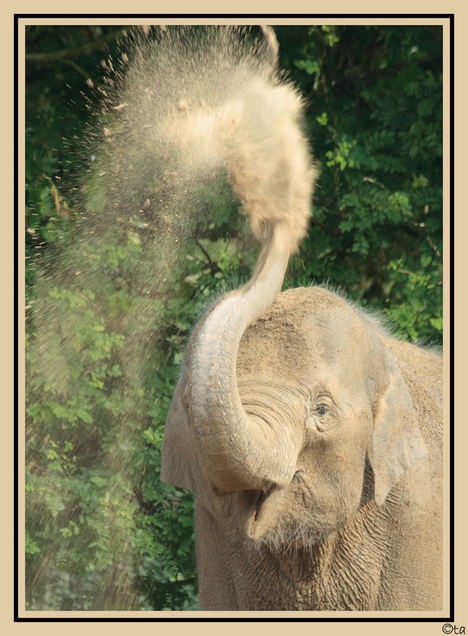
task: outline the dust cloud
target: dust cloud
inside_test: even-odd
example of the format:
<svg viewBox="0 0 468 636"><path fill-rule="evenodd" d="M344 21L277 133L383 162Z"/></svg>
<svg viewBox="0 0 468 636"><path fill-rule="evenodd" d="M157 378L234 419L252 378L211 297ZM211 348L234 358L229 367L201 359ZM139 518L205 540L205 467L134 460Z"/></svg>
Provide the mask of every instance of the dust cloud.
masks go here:
<svg viewBox="0 0 468 636"><path fill-rule="evenodd" d="M303 106L299 94L278 69L273 35L245 27L167 27L135 30L124 39L119 57L102 60L102 82L97 86L90 81L84 99L92 120L81 136L68 138L83 168L83 177L74 194L74 232L35 265L36 277L29 324L27 399L27 472L34 476L43 471L43 456L50 456L52 439L58 450L73 446L77 453L116 477L105 485L99 482L101 500L127 510L135 501L135 459L149 408L151 376L164 371L164 307L175 300L186 263L187 245L212 223L213 202L234 210L240 202L255 237L262 242L267 224L282 223L293 253L307 230L315 171L299 124ZM138 606L133 577L134 547L128 535L133 527L120 524L112 539L120 556L98 580L94 609L131 609ZM63 571L70 569L68 580L50 569L57 546L51 546L27 583L30 609L72 609L81 605L70 591L68 600L56 601L47 591L58 584L73 587L73 565L64 546L62 557ZM61 473L52 490L60 504L54 521L67 528L77 513L71 505L70 483ZM33 527L51 493L37 488L30 498L29 522ZM94 407L92 389L104 383L106 401ZM73 420L72 407L76 401L78 417ZM75 549L86 538L77 534ZM53 423L45 434L47 416Z"/></svg>

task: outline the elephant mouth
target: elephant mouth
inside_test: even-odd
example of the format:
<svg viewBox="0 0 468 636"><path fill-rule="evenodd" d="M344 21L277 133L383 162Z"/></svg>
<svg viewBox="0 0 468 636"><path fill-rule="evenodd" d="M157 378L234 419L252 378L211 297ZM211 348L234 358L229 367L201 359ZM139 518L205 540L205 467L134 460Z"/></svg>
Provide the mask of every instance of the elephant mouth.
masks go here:
<svg viewBox="0 0 468 636"><path fill-rule="evenodd" d="M262 490L258 492L255 503L255 507L253 517L253 521L256 522L259 520L261 511L264 503L272 493L274 491L278 489L278 486L275 484L271 484L267 490Z"/></svg>
<svg viewBox="0 0 468 636"><path fill-rule="evenodd" d="M281 511L283 508L288 491L288 487L281 487L273 482L268 488L258 491L251 491L249 495L245 494L248 498L244 500L247 505L246 510L247 513L245 529L248 536L252 539L257 540L261 539L275 527L281 517ZM297 471L294 476L291 483L297 480L303 471Z"/></svg>

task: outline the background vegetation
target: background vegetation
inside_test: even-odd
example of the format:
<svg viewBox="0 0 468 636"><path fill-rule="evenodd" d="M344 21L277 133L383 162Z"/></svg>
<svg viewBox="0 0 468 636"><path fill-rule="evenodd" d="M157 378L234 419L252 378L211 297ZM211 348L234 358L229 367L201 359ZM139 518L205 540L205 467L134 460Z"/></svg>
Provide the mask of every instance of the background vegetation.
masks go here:
<svg viewBox="0 0 468 636"><path fill-rule="evenodd" d="M154 196L121 189L119 211L106 209L106 182L95 179L93 147L85 137L96 128L96 89L111 60L123 59L120 48L130 34L117 27L27 27L26 283L27 287L27 535L27 608L48 610L125 609L193 609L197 607L191 496L159 482L160 452L165 416L174 387L186 337L196 317L211 298L245 281L255 256L232 194L221 184L199 188L191 203L201 207L197 222L179 227L167 209L162 191L159 205L151 205ZM389 318L403 339L442 344L441 71L441 29L437 27L283 27L276 28L281 48L281 64L300 87L307 102L306 128L321 172L309 237L291 263L286 286L326 282Z"/></svg>

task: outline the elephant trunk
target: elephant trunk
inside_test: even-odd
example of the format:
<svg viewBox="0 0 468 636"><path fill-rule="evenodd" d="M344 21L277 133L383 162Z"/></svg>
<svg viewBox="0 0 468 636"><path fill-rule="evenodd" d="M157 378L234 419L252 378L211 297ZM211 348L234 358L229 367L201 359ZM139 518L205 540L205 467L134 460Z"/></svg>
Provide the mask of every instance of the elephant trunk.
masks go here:
<svg viewBox="0 0 468 636"><path fill-rule="evenodd" d="M236 376L236 361L240 341L245 329L268 309L281 289L288 262L291 243L287 227L281 221L270 226L254 275L244 287L222 297L201 322L193 334L189 344L187 368L190 378L187 405L193 425L196 449L205 473L211 482L219 491L228 492L253 489L264 490L273 484L285 487L294 475L297 457L302 441L303 430L293 429L286 434L272 423L246 413L240 398Z"/></svg>

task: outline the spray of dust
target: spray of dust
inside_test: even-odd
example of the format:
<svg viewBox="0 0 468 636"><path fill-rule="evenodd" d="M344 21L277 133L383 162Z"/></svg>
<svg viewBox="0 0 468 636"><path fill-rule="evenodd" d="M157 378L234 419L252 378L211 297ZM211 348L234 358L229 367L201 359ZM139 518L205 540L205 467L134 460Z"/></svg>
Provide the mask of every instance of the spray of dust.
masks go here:
<svg viewBox="0 0 468 636"><path fill-rule="evenodd" d="M140 609L135 586L133 528L127 512L138 507L136 492L140 475L135 473L135 455L139 450L153 399L148 378L164 372L165 337L164 306L175 301L186 267L187 247L211 223L210 201L216 191L216 201L233 210L239 201L248 217L253 235L261 242L270 223L281 223L293 253L306 231L315 174L299 123L303 104L297 92L277 69L277 42L269 28L257 37L248 27L171 27L127 37L119 58L102 60L103 80L98 87L89 82L88 106L93 112L92 123L82 137L69 140L89 162L75 200L74 238L57 247L47 263L38 263L31 319L33 335L28 344L28 374L27 471L31 475L33 512L56 498L57 513L53 521L64 537L75 533L74 550L91 539L84 529L76 532L80 512L64 467L47 493L43 484L34 490L35 476L41 473L41 457L57 453L65 464L67 449L89 458L89 466L100 464L104 474L116 476L110 481L92 474L91 481L96 488L103 525L115 522L112 543L120 558L90 577L90 589L95 588L93 605L81 604L78 592L81 573L74 572L67 546L51 546L28 581L30 609ZM59 600L46 590L59 586L68 590ZM53 412L54 430L44 432L44 423ZM62 571L56 573L56 553L61 550ZM93 395L106 397L93 406Z"/></svg>
<svg viewBox="0 0 468 636"><path fill-rule="evenodd" d="M137 51L125 77L121 78L118 103L110 102L110 109L121 109L122 117L106 134L124 141L127 149L132 147L139 167L143 156L153 170L155 161L164 160L166 176L172 175L172 191L175 197L191 183L198 183L219 171L226 170L231 186L239 197L257 239L263 240L262 228L270 222L282 222L287 226L293 252L306 232L315 172L311 166L307 144L298 124L302 113L302 101L294 87L283 78L276 65L277 44L272 31L264 29L265 37L253 41L247 28L213 28L198 33L193 29L170 30ZM116 152L112 150L108 160L115 172ZM130 181L127 164L125 182ZM150 183L158 172L153 172Z"/></svg>

